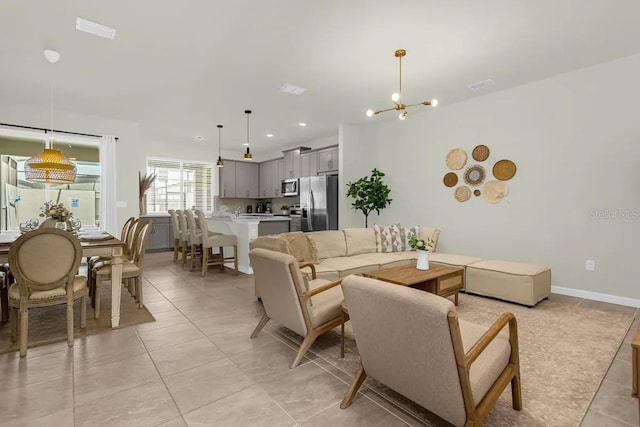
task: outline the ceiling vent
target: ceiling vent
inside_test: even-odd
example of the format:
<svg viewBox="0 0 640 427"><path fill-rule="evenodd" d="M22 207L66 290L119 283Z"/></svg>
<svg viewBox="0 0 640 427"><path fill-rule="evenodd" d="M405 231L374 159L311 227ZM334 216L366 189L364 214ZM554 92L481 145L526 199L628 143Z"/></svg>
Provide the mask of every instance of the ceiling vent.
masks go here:
<svg viewBox="0 0 640 427"><path fill-rule="evenodd" d="M288 83L283 86L280 89L281 92L290 94L295 95L300 95L305 92L307 91L307 89L302 87L301 87Z"/></svg>
<svg viewBox="0 0 640 427"><path fill-rule="evenodd" d="M76 23L76 28L77 30L86 32L94 35L112 40L114 40L116 32L116 29L90 21L86 20L82 18L78 17Z"/></svg>
<svg viewBox="0 0 640 427"><path fill-rule="evenodd" d="M477 90L494 85L495 85L495 82L491 79L485 79L487 80L480 81L469 85L468 87L472 90Z"/></svg>

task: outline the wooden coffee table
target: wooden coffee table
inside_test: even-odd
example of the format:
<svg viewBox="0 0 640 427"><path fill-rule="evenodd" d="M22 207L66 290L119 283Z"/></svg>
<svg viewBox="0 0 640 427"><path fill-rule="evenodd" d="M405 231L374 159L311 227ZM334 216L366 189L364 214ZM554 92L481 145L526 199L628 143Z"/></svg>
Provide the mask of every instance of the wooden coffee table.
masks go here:
<svg viewBox="0 0 640 427"><path fill-rule="evenodd" d="M427 291L443 297L454 295L455 305L458 305L458 293L464 286L464 269L431 262L429 270L418 270L414 264L397 267L389 268L363 274L364 276L403 286L408 286L418 289Z"/></svg>

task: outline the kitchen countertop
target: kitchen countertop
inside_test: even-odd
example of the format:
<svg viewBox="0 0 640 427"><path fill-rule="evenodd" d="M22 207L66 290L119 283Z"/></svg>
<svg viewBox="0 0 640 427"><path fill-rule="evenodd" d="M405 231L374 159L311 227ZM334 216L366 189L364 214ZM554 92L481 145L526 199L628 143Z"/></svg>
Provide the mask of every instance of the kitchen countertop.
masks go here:
<svg viewBox="0 0 640 427"><path fill-rule="evenodd" d="M238 223L247 223L283 221L290 221L290 217L282 216L263 215L259 214L258 215L246 214L241 214L238 218L230 216L214 216L208 217L208 219L222 221L230 221Z"/></svg>

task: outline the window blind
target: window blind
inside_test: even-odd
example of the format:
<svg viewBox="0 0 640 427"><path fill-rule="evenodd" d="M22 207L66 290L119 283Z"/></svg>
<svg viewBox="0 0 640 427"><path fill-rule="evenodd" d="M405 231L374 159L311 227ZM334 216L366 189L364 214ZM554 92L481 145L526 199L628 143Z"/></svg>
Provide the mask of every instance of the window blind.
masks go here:
<svg viewBox="0 0 640 427"><path fill-rule="evenodd" d="M147 212L166 212L170 209L189 209L193 208L207 210L213 210L213 169L211 164L191 162L184 162L179 160L163 159L147 159L147 174L156 174L156 178L152 186L147 192Z"/></svg>

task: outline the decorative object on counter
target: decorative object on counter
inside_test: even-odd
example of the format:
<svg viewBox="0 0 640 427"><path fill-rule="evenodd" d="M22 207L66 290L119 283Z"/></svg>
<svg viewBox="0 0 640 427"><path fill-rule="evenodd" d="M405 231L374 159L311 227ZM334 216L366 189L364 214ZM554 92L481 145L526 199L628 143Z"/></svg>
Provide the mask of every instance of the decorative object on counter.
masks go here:
<svg viewBox="0 0 640 427"><path fill-rule="evenodd" d="M487 146L483 145L478 145L473 149L472 154L473 159L479 162L485 161L489 156L490 152L489 148Z"/></svg>
<svg viewBox="0 0 640 427"><path fill-rule="evenodd" d="M446 173L443 179L443 182L446 187L454 187L458 182L458 178L457 174L453 172Z"/></svg>
<svg viewBox="0 0 640 427"><path fill-rule="evenodd" d="M481 166L476 164L468 167L465 171L463 176L465 183L471 186L477 186L483 183L485 178L485 169Z"/></svg>
<svg viewBox="0 0 640 427"><path fill-rule="evenodd" d="M249 120L250 114L253 112L250 110L245 110L244 113L246 114L247 120L247 140L245 145L247 146L246 151L244 155L244 159L247 160L252 160L252 154L250 153L250 149L249 128Z"/></svg>
<svg viewBox="0 0 640 427"><path fill-rule="evenodd" d="M146 206L146 192L153 184L157 175L154 173L150 175L144 174L143 176L139 171L139 209L140 215L146 214L147 207Z"/></svg>
<svg viewBox="0 0 640 427"><path fill-rule="evenodd" d="M223 127L223 125L217 125L219 136L219 142L218 146L219 150L218 149L219 153L218 159L216 163L217 167L221 168L222 167L224 166L224 163L221 157L221 131Z"/></svg>
<svg viewBox="0 0 640 427"><path fill-rule="evenodd" d="M287 214L289 211L289 206L287 205L281 205L280 210L281 208L281 213L283 214Z"/></svg>
<svg viewBox="0 0 640 427"><path fill-rule="evenodd" d="M352 209L362 211L365 217L365 228L368 228L368 216L374 210L379 214L381 210L391 203L393 199L389 199L390 190L388 186L382 182L382 178L386 174L374 168L370 177L364 176L354 183L347 183L348 188L347 197L355 198L352 204Z"/></svg>
<svg viewBox="0 0 640 427"><path fill-rule="evenodd" d="M489 181L484 184L484 197L487 202L495 204L500 202L508 193L508 188L505 182L499 181Z"/></svg>
<svg viewBox="0 0 640 427"><path fill-rule="evenodd" d="M465 186L461 186L457 188L456 189L454 195L455 199L460 202L463 202L468 201L471 195L471 192L469 188Z"/></svg>
<svg viewBox="0 0 640 427"><path fill-rule="evenodd" d="M435 243L431 238L423 239L418 239L415 233L411 233L409 240L409 244L411 248L417 251L418 255L416 266L417 270L429 270L429 254Z"/></svg>
<svg viewBox="0 0 640 427"><path fill-rule="evenodd" d="M406 105L403 103L402 88L402 59L406 54L406 50L400 49L395 51L395 55L399 60L399 92L392 94L391 98L394 104L394 107L381 110L368 110L366 114L369 117L376 115L382 112L396 110L400 112L399 117L400 121L406 119L407 113L406 108L419 105L431 106L435 107L439 102L435 99L429 100L414 104Z"/></svg>
<svg viewBox="0 0 640 427"><path fill-rule="evenodd" d="M493 167L493 174L495 178L502 181L506 181L511 179L516 173L517 168L514 162L510 160L504 159L497 162Z"/></svg>
<svg viewBox="0 0 640 427"><path fill-rule="evenodd" d="M450 150L445 159L446 164L450 169L455 170L460 170L466 165L467 161L467 154L464 150L457 148Z"/></svg>

